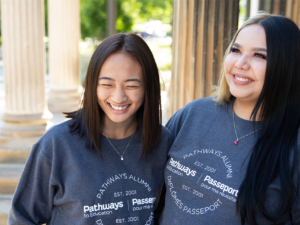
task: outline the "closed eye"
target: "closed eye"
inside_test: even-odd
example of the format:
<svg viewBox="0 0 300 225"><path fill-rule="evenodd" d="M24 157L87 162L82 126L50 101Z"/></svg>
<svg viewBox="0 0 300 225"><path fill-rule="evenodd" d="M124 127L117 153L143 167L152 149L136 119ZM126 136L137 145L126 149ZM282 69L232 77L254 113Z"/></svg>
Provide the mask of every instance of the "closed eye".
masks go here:
<svg viewBox="0 0 300 225"><path fill-rule="evenodd" d="M139 86L127 86L127 88L137 88Z"/></svg>

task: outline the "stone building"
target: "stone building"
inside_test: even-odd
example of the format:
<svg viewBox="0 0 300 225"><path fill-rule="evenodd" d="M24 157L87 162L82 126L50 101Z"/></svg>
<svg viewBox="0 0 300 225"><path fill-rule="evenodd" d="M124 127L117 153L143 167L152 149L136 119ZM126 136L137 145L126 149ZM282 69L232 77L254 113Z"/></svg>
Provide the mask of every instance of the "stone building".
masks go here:
<svg viewBox="0 0 300 225"><path fill-rule="evenodd" d="M79 0L48 0L49 42L49 64L50 88L48 101L46 100L45 85L45 49L43 41L44 33L44 0L1 0L1 17L4 69L5 103L4 113L1 118L0 134L0 225L6 224L8 210L12 196L32 145L46 131L53 113L74 110L78 108L81 94L81 87L78 70L79 60L78 42L80 37L79 18ZM173 7L173 32L172 79L170 91L170 102L169 113L172 114L187 103L195 99L211 95L211 87L217 83L225 50L233 34L238 28L239 0L174 0ZM285 15L300 25L300 0L247 0L247 16L255 13L260 9L272 13Z"/></svg>
<svg viewBox="0 0 300 225"><path fill-rule="evenodd" d="M4 113L1 118L0 137L0 224L6 224L7 215L11 199L27 158L30 152L31 147L46 130L51 125L49 121L54 113L78 109L81 93L81 84L79 76L79 50L78 46L80 35L79 12L79 0L48 0L49 41L49 66L50 88L48 101L46 100L45 83L45 70L44 21L44 0L1 0L1 18L3 53L5 100L5 106Z"/></svg>

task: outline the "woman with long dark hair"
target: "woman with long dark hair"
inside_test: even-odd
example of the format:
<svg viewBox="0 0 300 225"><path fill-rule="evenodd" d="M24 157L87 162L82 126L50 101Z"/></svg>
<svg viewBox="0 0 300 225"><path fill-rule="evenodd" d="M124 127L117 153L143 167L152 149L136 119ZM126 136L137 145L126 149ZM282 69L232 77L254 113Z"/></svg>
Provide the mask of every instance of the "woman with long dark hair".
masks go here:
<svg viewBox="0 0 300 225"><path fill-rule="evenodd" d="M8 224L51 224L55 225L86 224L100 225L123 224L154 224L153 204L163 182L163 171L167 158L167 152L172 142L170 131L161 126L160 84L158 70L153 56L147 44L139 37L133 34L116 34L104 40L98 47L91 58L85 80L85 86L82 106L79 110L65 114L71 119L52 128L34 145L15 193L9 217Z"/></svg>
<svg viewBox="0 0 300 225"><path fill-rule="evenodd" d="M214 97L195 100L178 111L165 126L175 135L175 140L169 152L169 159L165 171L166 194L164 210L159 224L204 224L217 225L260 224L264 225L275 224L300 224L299 152L300 146L300 32L298 27L290 20L284 17L260 13L245 22L235 35L225 55L225 59L219 85Z"/></svg>

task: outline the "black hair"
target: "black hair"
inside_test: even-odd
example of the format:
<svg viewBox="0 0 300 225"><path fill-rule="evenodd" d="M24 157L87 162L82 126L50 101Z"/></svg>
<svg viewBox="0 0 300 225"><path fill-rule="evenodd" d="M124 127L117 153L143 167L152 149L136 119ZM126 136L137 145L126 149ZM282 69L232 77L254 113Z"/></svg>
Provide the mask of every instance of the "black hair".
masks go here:
<svg viewBox="0 0 300 225"><path fill-rule="evenodd" d="M296 24L291 20L281 16L271 15L256 22L265 29L267 48L267 64L264 84L260 95L252 113L251 118L260 118L263 122L263 127L258 133L258 139L251 153L250 159L245 177L239 189L239 193L237 202L237 206L243 225L247 221L251 224L256 224L255 217L257 210L261 211L267 218L273 221L289 211L296 194L296 190L299 186L297 138L300 125L300 31ZM265 206L265 201L269 185L278 177L280 178L281 188L281 206L275 216L269 214Z"/></svg>

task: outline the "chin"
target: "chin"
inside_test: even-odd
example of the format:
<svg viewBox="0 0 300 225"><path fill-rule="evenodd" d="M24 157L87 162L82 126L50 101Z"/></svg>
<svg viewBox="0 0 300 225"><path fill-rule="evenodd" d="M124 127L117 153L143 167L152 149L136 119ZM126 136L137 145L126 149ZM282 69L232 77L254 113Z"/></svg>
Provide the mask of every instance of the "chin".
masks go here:
<svg viewBox="0 0 300 225"><path fill-rule="evenodd" d="M236 99L237 100L241 102L249 103L253 104L254 102L254 105L257 101L258 97L257 98L252 96L247 95L243 95L239 94L241 95L236 95L232 94Z"/></svg>
<svg viewBox="0 0 300 225"><path fill-rule="evenodd" d="M231 88L230 91L231 95L232 95L236 98L247 98L251 96L250 94L244 91L236 89L237 88Z"/></svg>
<svg viewBox="0 0 300 225"><path fill-rule="evenodd" d="M124 117L112 116L108 116L108 118L111 122L116 123L122 123L128 121L132 119L131 117Z"/></svg>
<svg viewBox="0 0 300 225"><path fill-rule="evenodd" d="M128 118L121 118L123 119L119 118L109 118L110 121L114 123L120 123L124 122L128 120Z"/></svg>

